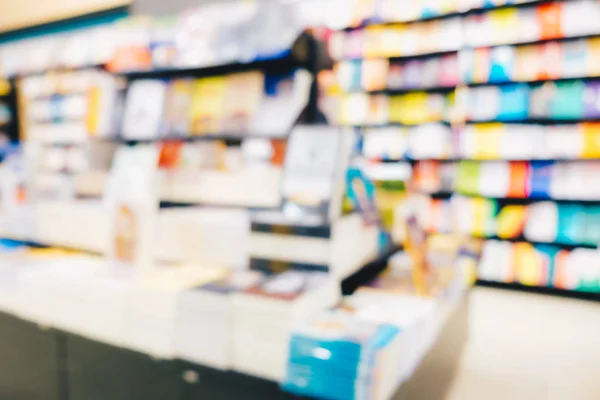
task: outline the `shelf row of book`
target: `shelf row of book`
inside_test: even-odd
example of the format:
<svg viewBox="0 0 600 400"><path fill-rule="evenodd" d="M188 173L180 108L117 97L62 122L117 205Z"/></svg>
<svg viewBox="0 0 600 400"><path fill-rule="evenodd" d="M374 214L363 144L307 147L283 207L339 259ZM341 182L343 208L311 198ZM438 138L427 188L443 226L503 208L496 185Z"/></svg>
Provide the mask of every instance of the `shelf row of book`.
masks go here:
<svg viewBox="0 0 600 400"><path fill-rule="evenodd" d="M242 173L250 151L254 153L250 161L277 158L282 159L281 150L273 150L271 138L286 138L308 103L311 84L310 74L303 70L268 74L258 71L195 79L187 78L169 80L134 80L123 94L122 83L106 72L91 70L76 70L71 72L53 73L22 78L24 97L22 115L25 120L23 135L25 139L24 154L30 164L29 187L44 197L68 198L77 192L78 181L98 181L82 174L102 172L107 175L117 143L131 141L210 139L207 144L191 143L180 145L189 160L180 162L179 167L195 170L212 165L215 171L235 170ZM91 186L99 186L95 193L102 192L102 179ZM247 146L240 146L244 139L264 139L251 141ZM167 161L163 164L175 169L175 163ZM166 146L165 154L178 146Z"/></svg>
<svg viewBox="0 0 600 400"><path fill-rule="evenodd" d="M479 279L484 281L523 285L529 287L552 288L569 292L600 293L600 279L599 257L597 249L578 249L568 250L559 246L538 244L534 245L524 242L511 242L492 240L487 240L484 245L478 273Z"/></svg>
<svg viewBox="0 0 600 400"><path fill-rule="evenodd" d="M416 189L425 193L450 192L457 192L465 195L505 199L557 200L586 201L600 201L600 192L597 188L599 161L593 161L551 162L553 161L491 162L463 161L456 163L439 163L435 161L423 161L417 163L414 168L412 181Z"/></svg>
<svg viewBox="0 0 600 400"><path fill-rule="evenodd" d="M131 83L128 89L121 132L124 139L144 139L169 136L178 137L192 135L212 135L223 133L242 136L247 133L268 136L287 136L294 123L308 103L311 81L310 75L304 69L278 74L265 74L259 71L195 79L178 79L168 82L161 80L138 80Z"/></svg>
<svg viewBox="0 0 600 400"><path fill-rule="evenodd" d="M482 123L451 127L444 124L426 124L413 127L394 126L375 128L363 128L361 147L362 154L368 159L375 161L434 160L444 162L465 160L480 161L571 160L592 160L600 158L600 149L596 145L600 132L600 125L596 122L588 122L573 124L541 125L528 124L505 124L499 123Z"/></svg>
<svg viewBox="0 0 600 400"><path fill-rule="evenodd" d="M466 111L466 121L494 121L560 120L575 121L585 119L597 119L600 115L600 111L598 107L598 96L600 92L600 83L595 81L571 80L573 81L549 82L531 85L523 84L512 84L498 87L494 86L469 88L465 93Z"/></svg>
<svg viewBox="0 0 600 400"><path fill-rule="evenodd" d="M454 232L480 238L498 238L504 240L522 240L537 243L544 243L577 247L596 247L600 241L599 220L600 206L573 203L565 204L546 201L535 202L528 204L509 204L496 199L464 197L458 194L449 199L432 199L427 196L423 196L419 217L420 222L425 229L430 232L450 233Z"/></svg>
<svg viewBox="0 0 600 400"><path fill-rule="evenodd" d="M515 82L531 82L592 77L600 76L597 56L600 42L598 38L559 42L551 42L522 46L505 46L490 48L464 49L459 52L409 60L380 58L367 58L363 60L343 60L336 63L335 71L341 90L347 92L442 90L453 88L462 84L495 84Z"/></svg>
<svg viewBox="0 0 600 400"><path fill-rule="evenodd" d="M344 60L337 62L334 69L341 91L345 92L360 91L370 92L375 91L406 91L432 88L433 89L451 89L460 84L459 54L446 54L421 59L403 60L391 60L383 58L370 58L362 60Z"/></svg>
<svg viewBox="0 0 600 400"><path fill-rule="evenodd" d="M572 80L571 81L549 82L536 84L514 83L507 85L464 88L457 92L443 93L429 93L421 91L405 94L372 94L364 92L345 93L335 97L331 102L328 116L335 123L354 126L375 126L391 124L414 125L443 121L452 123L501 121L506 122L541 122L593 120L600 118L599 98L600 94L600 82L594 81Z"/></svg>
<svg viewBox="0 0 600 400"><path fill-rule="evenodd" d="M119 18L110 22L89 28L82 28L69 32L17 41L0 46L0 62L3 77L11 77L38 74L50 70L106 65L113 72L120 72L159 69L197 68L236 63L247 63L263 59L280 58L290 56L292 46L306 25L308 17L302 6L297 4L265 3L226 4L200 6L170 17L141 17ZM207 21L200 30L197 26L197 20ZM225 25L219 22L223 20L231 21Z"/></svg>
<svg viewBox="0 0 600 400"><path fill-rule="evenodd" d="M409 24L381 25L370 23L364 28L348 31L341 30L334 33L330 41L330 53L335 60L381 57L411 57L429 54L457 51L463 48L472 48L514 44L522 44L559 39L591 36L600 33L595 22L600 16L600 4L594 1L577 0L575 1L553 2L522 7L506 8L474 14Z"/></svg>
<svg viewBox="0 0 600 400"><path fill-rule="evenodd" d="M108 82L107 87L101 87L99 79L78 94L55 94L45 98L30 100L26 108L28 119L26 139L47 144L81 144L93 137L118 137L128 140L146 140L154 138L179 138L196 135L211 135L229 137L237 135L241 138L251 134L267 137L285 137L300 114L307 105L311 81L307 72L299 71L278 75L265 75L259 71L197 79L177 79L170 82L159 80L141 80L133 82L128 89L122 124L116 121L119 99L115 81Z"/></svg>
<svg viewBox="0 0 600 400"><path fill-rule="evenodd" d="M369 23L392 23L415 22L429 19L450 17L455 14L478 11L511 5L523 5L541 2L540 0L448 0L441 2L432 2L425 0L417 0L409 2L399 2L395 0L353 0L342 4L351 10L350 16L344 15L343 26L356 27ZM337 25L343 23L336 18Z"/></svg>
<svg viewBox="0 0 600 400"><path fill-rule="evenodd" d="M591 38L567 41L554 41L538 44L516 46L512 45L490 48L466 49L460 51L462 82L470 84L492 84L508 82L530 82L563 79L591 77L600 76L597 59L600 46L600 38Z"/></svg>

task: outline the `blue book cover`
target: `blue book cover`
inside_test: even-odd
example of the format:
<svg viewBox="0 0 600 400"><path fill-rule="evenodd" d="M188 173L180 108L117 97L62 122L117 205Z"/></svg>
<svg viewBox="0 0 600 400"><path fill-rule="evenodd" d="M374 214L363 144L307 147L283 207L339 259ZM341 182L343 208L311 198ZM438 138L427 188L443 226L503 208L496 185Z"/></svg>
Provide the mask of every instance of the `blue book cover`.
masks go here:
<svg viewBox="0 0 600 400"><path fill-rule="evenodd" d="M558 243L573 245L581 244L585 242L586 226L586 215L584 206L577 204L559 204L559 220L557 238Z"/></svg>
<svg viewBox="0 0 600 400"><path fill-rule="evenodd" d="M396 327L365 322L358 319L351 312L326 312L315 318L299 331L295 332L290 341L290 348L286 378L282 384L284 390L298 395L332 399L347 400L358 398L367 398L372 388L374 370L377 352L390 342L400 330Z"/></svg>
<svg viewBox="0 0 600 400"><path fill-rule="evenodd" d="M492 83L507 82L511 81L512 79L515 61L515 48L511 46L502 46L491 49L490 54L490 72L488 78L488 82Z"/></svg>
<svg viewBox="0 0 600 400"><path fill-rule="evenodd" d="M585 238L584 243L591 245L600 245L600 206L586 206L585 212L587 216L586 221Z"/></svg>
<svg viewBox="0 0 600 400"><path fill-rule="evenodd" d="M536 199L551 199L551 189L553 172L555 164L554 162L540 161L532 161L530 165L529 190L529 197Z"/></svg>
<svg viewBox="0 0 600 400"><path fill-rule="evenodd" d="M530 90L528 86L523 84L517 84L513 85L507 85L500 88L501 92L500 105L499 109L498 120L509 121L518 121L527 119L528 114Z"/></svg>
<svg viewBox="0 0 600 400"><path fill-rule="evenodd" d="M559 119L565 119L570 120L583 118L584 112L584 99L585 83L582 81L575 81L571 82L556 82L556 91L551 103L550 112L552 118Z"/></svg>

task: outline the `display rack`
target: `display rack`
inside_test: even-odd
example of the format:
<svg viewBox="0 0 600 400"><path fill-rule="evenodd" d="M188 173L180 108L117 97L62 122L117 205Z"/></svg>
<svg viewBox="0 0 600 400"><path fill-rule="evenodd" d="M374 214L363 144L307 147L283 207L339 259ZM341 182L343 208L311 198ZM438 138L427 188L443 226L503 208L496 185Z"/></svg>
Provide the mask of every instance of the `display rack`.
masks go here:
<svg viewBox="0 0 600 400"><path fill-rule="evenodd" d="M563 89L577 85L593 85L595 73L586 63L593 51L592 43L598 32L583 19L578 23L568 17L569 9L581 7L579 15L597 12L597 3L571 2L539 2L518 6L519 17L523 23L537 13L540 36L534 40L500 40L510 47L501 47L506 50L505 56L511 57L509 51L514 53L516 65L515 69L503 69L506 64L499 60L489 59L495 69L487 80L469 80L470 70L466 76L467 90L474 93L481 88L517 88L518 82L525 82L519 88L532 91L527 102L529 109L524 113L490 120L508 123L542 124L544 131L543 135L551 135L550 129L568 129L570 123L590 121L595 121L597 117L593 108L581 103L581 111L565 109L561 104L566 104L569 94ZM559 176L551 172L547 178L538 178L534 169L531 183L534 193L515 199L508 196L499 199L499 213L509 204L528 206L544 201L550 201L556 204L567 204L563 207L576 207L580 205L594 206L596 197L586 196L585 190L569 189L562 190L560 195L551 191L550 186L558 183ZM555 287L557 277L552 275L558 273L559 263L558 259L548 253L549 270L545 272L545 278L541 276L538 281L525 278L517 268L517 281L506 280L498 283L496 287L512 287L526 290L577 297L596 298L595 293L587 293ZM535 165L553 167L553 161L560 161L565 168L570 168L570 180L587 169L580 164L595 165L593 160L597 157L590 142L585 138L581 145L581 150L549 157L539 154L532 153L532 157L523 159ZM540 249L547 244L561 250L560 254L573 249L579 252L597 248L596 243L562 243L561 238L545 243L520 237L500 239L518 243L528 242ZM578 277L575 264L572 263L565 267L573 282L584 279L590 282L594 280L594 272L588 271L585 276ZM541 94L547 85L558 85L555 93L545 97ZM540 65L533 62L526 52L530 52L537 48ZM518 69L519 62L528 62L531 68L528 72ZM499 43L491 42L487 48L500 54ZM572 125L571 130L572 136L563 140L575 141L579 134ZM568 163L579 162L579 173L567 165ZM557 16L556 24L549 19L544 21L545 16ZM470 49L465 51L467 59L472 60L473 54ZM576 290L596 291L593 285ZM591 126L583 135L594 136ZM547 109L539 106L545 101L551 102ZM490 264L481 267L489 274ZM532 129L529 133L523 130L522 135L534 134ZM512 10L517 8L506 6L504 10ZM547 183L543 183L537 179L547 179ZM547 140L544 136L538 136L542 141ZM558 229L567 229L562 224ZM489 260L485 253L482 258ZM585 96L594 96L591 92ZM481 50L474 46L476 52ZM536 125L528 125L534 129ZM481 101L475 97L475 102ZM533 265L529 268L539 268ZM486 279L484 274L480 279ZM535 65L541 67L536 70ZM537 159L548 159L543 161ZM496 197L487 195L485 197Z"/></svg>
<svg viewBox="0 0 600 400"><path fill-rule="evenodd" d="M504 286L515 281L515 287L524 287L518 279L526 279L526 285L559 286L562 294L569 292L562 277L553 277L554 268L563 268L564 260L560 262L544 250L549 245L561 251L562 258L569 250L578 261L564 267L575 297L581 289L594 292L599 289L592 282L600 277L589 264L584 274L576 264L586 264L585 255L592 257L597 246L595 239L535 238L522 233L497 234L495 224L507 224L512 215L515 229L524 229L526 222L518 217L520 210L538 208L549 202L557 205L561 215L570 210L575 213L593 212L599 198L593 189L599 153L596 149L598 111L595 105L598 72L594 66L599 32L591 21L600 10L596 2L568 1L532 1L504 4L473 1L460 3L456 8L435 14L430 10L418 12L416 7L396 8L405 13L404 18L385 18L386 6L364 9L350 29L341 30L331 38L330 47L333 58L338 60L337 70L342 94L338 96L338 114L330 113L330 120L362 128L363 153L372 162L389 166L408 161L413 166L412 185L414 192L428 196L423 201L422 221L429 233L453 233L453 219L461 233L488 241L531 246L529 266L520 265L502 278ZM389 89L391 70L368 68L374 57L415 62L450 55L455 51L460 56L460 75L448 89L454 95L445 112L432 117L424 112L432 109L430 95L445 90L437 85L416 80L409 88ZM439 33L433 26L427 48L419 48L419 25L454 20L461 21L456 36L445 34L444 50L431 48ZM388 118L387 102L372 96L392 96L420 93L402 106L422 120ZM491 279L489 264L502 258L485 255L492 247L485 245L483 257L487 264L480 267L481 279ZM379 87L359 90L365 81L371 84L378 74L388 77L388 83L378 82ZM537 283L521 276L520 267L536 270L540 277ZM426 128L410 133L416 124L446 123L446 130ZM575 229L561 221L559 229ZM497 274L510 267L497 265ZM413 72L401 69L404 79ZM532 227L539 213L529 218ZM352 53L347 49L362 49L362 53ZM390 101L389 115L393 115L394 107ZM370 115L357 112L361 109L369 110Z"/></svg>

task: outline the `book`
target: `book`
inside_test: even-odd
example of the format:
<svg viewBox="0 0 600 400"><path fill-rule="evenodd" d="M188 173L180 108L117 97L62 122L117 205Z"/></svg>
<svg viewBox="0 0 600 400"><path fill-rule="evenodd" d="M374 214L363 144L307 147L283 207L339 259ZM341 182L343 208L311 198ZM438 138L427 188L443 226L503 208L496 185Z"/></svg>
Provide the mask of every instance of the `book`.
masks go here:
<svg viewBox="0 0 600 400"><path fill-rule="evenodd" d="M193 81L188 79L177 79L169 84L167 91L165 105L164 117L162 133L166 136L172 136L179 137L189 134L190 124L190 108L192 103L193 85Z"/></svg>
<svg viewBox="0 0 600 400"><path fill-rule="evenodd" d="M340 293L339 283L329 275L321 272L306 272L288 271L274 276L257 285L237 294L234 298L233 366L236 371L263 378L280 381L284 378L289 348L292 326L318 311L334 305L339 299Z"/></svg>
<svg viewBox="0 0 600 400"><path fill-rule="evenodd" d="M260 71L252 71L252 72L233 74L227 76L227 82L224 97L224 108L222 116L222 131L231 134L240 134L249 131L252 122L258 109L262 103L265 92L265 77Z"/></svg>
<svg viewBox="0 0 600 400"><path fill-rule="evenodd" d="M132 83L129 88L126 99L122 130L122 134L125 139L137 140L150 139L158 137L162 121L163 115L166 86L164 82L156 80L140 80Z"/></svg>
<svg viewBox="0 0 600 400"><path fill-rule="evenodd" d="M233 308L235 295L261 283L264 279L264 274L254 271L234 271L220 279L186 291L181 295L178 301L177 316L175 322L175 345L177 357L185 360L220 369L230 369L232 365L232 341L234 326Z"/></svg>
<svg viewBox="0 0 600 400"><path fill-rule="evenodd" d="M192 135L203 135L220 133L221 129L221 118L224 108L226 85L227 81L225 76L216 76L218 77L203 78L197 79L194 84L190 114L191 124L190 131Z"/></svg>

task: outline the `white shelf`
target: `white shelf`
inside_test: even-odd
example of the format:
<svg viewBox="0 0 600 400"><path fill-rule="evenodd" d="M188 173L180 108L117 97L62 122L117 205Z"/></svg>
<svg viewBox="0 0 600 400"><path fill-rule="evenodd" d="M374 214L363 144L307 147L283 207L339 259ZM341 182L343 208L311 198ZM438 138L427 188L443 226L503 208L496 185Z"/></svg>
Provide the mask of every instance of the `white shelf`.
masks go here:
<svg viewBox="0 0 600 400"><path fill-rule="evenodd" d="M283 172L282 168L274 166L257 166L233 172L217 171L180 171L172 172L160 171L160 198L164 201L178 203L207 204L217 206L227 206L257 208L270 208L280 206L282 198L280 188Z"/></svg>

